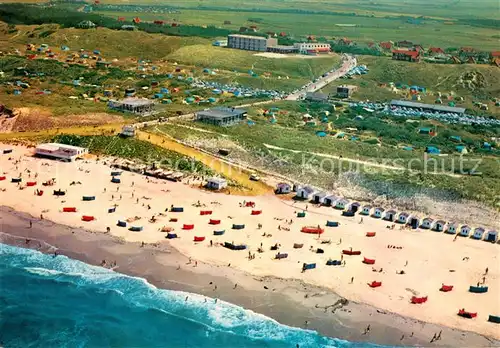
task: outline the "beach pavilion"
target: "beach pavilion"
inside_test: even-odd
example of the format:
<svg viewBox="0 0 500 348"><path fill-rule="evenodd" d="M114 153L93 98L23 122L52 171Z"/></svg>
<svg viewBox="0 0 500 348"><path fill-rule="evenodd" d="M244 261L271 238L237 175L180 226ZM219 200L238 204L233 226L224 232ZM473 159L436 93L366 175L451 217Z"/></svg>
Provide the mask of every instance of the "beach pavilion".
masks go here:
<svg viewBox="0 0 500 348"><path fill-rule="evenodd" d="M386 213L385 211L384 220L389 221L394 221L394 219L397 213L395 210L388 210Z"/></svg>

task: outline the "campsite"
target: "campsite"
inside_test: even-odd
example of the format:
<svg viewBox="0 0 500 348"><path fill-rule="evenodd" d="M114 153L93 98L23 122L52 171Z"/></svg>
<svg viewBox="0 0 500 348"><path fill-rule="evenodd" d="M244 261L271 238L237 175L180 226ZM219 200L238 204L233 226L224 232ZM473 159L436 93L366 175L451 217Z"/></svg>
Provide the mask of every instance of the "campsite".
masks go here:
<svg viewBox="0 0 500 348"><path fill-rule="evenodd" d="M54 2L27 0L0 3L0 210L17 222L2 232L7 248L32 249L49 260L46 276L43 266L20 267L41 282L57 274L49 266L74 258L90 264L103 278L133 277L151 292L169 290L165 301L177 309L150 307L160 321L168 312L201 326L218 334L196 328L210 340L231 329L231 337L247 338L249 331L260 337L252 344L272 347L282 341L269 341L267 314L281 330L293 330L282 339L299 347L331 345L330 336L363 346L366 342L394 346L496 346L499 341L498 277L500 157L500 57L494 4L488 0L480 7L468 0L451 4L403 3L392 0L364 3L347 0L264 0L260 6L228 0L199 1L105 0ZM222 309L227 307L253 310L251 319ZM116 297L128 300L129 290ZM91 298L109 295L106 289ZM301 342L304 332L312 336Z"/></svg>

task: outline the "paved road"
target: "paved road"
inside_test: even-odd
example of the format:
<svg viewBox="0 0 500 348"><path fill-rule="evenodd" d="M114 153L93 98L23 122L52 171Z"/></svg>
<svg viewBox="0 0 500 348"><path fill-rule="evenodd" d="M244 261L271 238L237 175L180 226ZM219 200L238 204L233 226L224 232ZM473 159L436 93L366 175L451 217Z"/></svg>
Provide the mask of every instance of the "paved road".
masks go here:
<svg viewBox="0 0 500 348"><path fill-rule="evenodd" d="M315 92L319 90L327 85L333 81L345 75L346 73L357 65L356 57L350 55L344 54L342 58L343 62L341 67L334 72L330 73L325 77L318 78L318 81L307 86L302 87L298 92L291 94L285 100L297 100L305 97L306 93L311 92Z"/></svg>

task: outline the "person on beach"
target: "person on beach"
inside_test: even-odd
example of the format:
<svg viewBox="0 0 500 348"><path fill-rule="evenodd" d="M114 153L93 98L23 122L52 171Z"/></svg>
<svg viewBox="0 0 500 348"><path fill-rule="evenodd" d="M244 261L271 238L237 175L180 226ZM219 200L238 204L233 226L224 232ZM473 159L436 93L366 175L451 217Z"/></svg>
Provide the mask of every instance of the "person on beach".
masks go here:
<svg viewBox="0 0 500 348"><path fill-rule="evenodd" d="M485 270L485 273L483 274L487 275L489 270L488 266Z"/></svg>
<svg viewBox="0 0 500 348"><path fill-rule="evenodd" d="M351 277L351 284L353 284L354 278L355 277Z"/></svg>
<svg viewBox="0 0 500 348"><path fill-rule="evenodd" d="M233 289L236 289L238 285L237 283L235 284Z"/></svg>
<svg viewBox="0 0 500 348"><path fill-rule="evenodd" d="M29 226L31 230L32 227L32 222L30 219Z"/></svg>

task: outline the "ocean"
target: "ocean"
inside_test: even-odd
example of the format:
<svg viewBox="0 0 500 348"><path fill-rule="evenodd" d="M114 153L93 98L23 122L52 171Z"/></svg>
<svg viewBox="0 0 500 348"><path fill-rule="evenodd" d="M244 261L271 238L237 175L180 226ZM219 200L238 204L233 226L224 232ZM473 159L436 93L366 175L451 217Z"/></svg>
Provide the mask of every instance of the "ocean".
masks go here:
<svg viewBox="0 0 500 348"><path fill-rule="evenodd" d="M45 255L37 251L0 244L0 347L134 347L166 347L170 348L185 347L246 347L273 348L286 347L295 348L297 344L302 348L309 347L380 347L372 344L350 342L333 338L324 337L313 331L294 328L280 324L272 319L226 302L190 293L158 289L143 279L124 275L62 256Z"/></svg>

